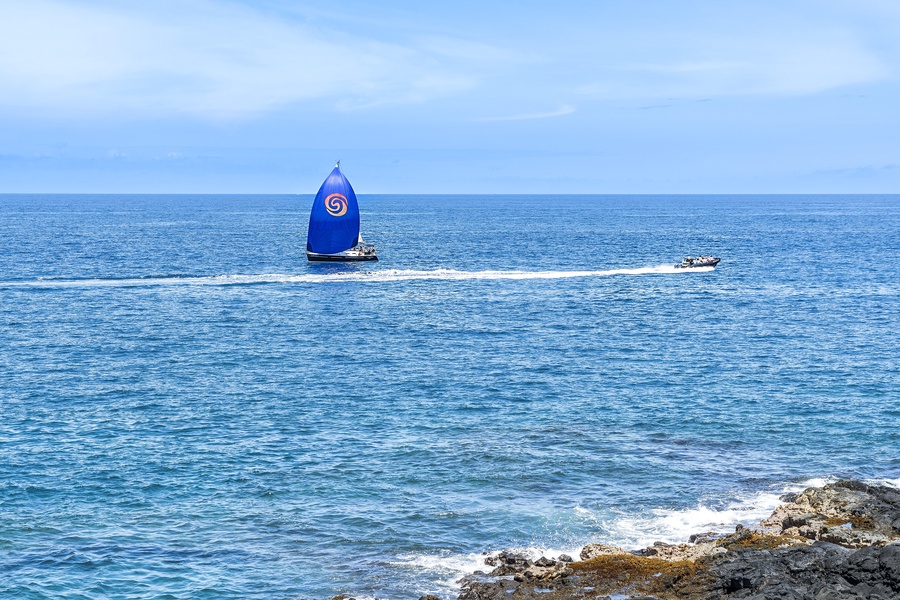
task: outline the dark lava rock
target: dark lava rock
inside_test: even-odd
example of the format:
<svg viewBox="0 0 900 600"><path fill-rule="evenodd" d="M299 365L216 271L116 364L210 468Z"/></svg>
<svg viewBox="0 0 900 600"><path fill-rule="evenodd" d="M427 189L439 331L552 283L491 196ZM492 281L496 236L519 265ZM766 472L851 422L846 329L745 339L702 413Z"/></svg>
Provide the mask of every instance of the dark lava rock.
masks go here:
<svg viewBox="0 0 900 600"><path fill-rule="evenodd" d="M491 575L498 576L509 575L522 572L533 565L532 561L528 557L523 554L510 551L502 551L494 558L490 558L485 559L485 563L491 566L497 566L491 571Z"/></svg>
<svg viewBox="0 0 900 600"><path fill-rule="evenodd" d="M849 557L842 566L841 572L843 577L849 582L855 585L864 583L874 586L882 585L890 587L892 591L896 593L896 597L900 597L900 545L893 544L882 547L870 547L861 549Z"/></svg>
<svg viewBox="0 0 900 600"><path fill-rule="evenodd" d="M503 564L512 565L525 565L527 566L532 564L529 558L523 554L503 551L497 557Z"/></svg>
<svg viewBox="0 0 900 600"><path fill-rule="evenodd" d="M689 542L694 544L714 541L724 536L718 532L704 532L702 533L692 534L689 538Z"/></svg>
<svg viewBox="0 0 900 600"><path fill-rule="evenodd" d="M891 545L853 550L825 542L817 542L811 546L803 546L767 551L737 552L712 565L709 571L718 583L720 591L731 597L757 600L783 598L811 599L842 598L900 599L900 545ZM707 594L695 597L711 600L717 596L712 588Z"/></svg>

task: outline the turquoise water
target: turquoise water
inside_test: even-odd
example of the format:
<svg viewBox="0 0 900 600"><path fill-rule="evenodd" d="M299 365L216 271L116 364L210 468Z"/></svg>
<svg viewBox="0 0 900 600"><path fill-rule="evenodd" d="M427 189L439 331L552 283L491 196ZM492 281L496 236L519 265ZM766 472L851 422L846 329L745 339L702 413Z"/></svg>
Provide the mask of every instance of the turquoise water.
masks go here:
<svg viewBox="0 0 900 600"><path fill-rule="evenodd" d="M0 196L0 596L22 598L326 598L339 593L403 600L429 593L455 598L454 580L477 567L480 553L515 547L574 552L590 540L634 546L752 519L769 508L779 492L817 478L849 476L878 480L900 479L900 196L360 196L364 232L383 258L375 265L307 265L303 251L311 196ZM670 267L685 254L721 255L717 269L682 273Z"/></svg>

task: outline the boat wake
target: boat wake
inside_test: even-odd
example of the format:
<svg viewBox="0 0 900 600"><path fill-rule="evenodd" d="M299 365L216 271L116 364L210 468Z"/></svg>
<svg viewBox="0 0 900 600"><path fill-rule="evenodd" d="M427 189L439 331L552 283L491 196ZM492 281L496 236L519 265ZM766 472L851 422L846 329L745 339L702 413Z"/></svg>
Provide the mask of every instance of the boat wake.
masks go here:
<svg viewBox="0 0 900 600"><path fill-rule="evenodd" d="M71 279L41 278L34 280L0 282L0 288L133 287L172 286L218 286L272 284L309 284L343 282L447 281L486 280L526 280L604 277L622 275L677 274L713 271L715 267L705 267L689 269L680 269L670 265L624 269L568 271L535 271L501 270L466 271L448 269L422 270L408 270L394 269L329 273L233 275L195 276L168 276L152 277Z"/></svg>

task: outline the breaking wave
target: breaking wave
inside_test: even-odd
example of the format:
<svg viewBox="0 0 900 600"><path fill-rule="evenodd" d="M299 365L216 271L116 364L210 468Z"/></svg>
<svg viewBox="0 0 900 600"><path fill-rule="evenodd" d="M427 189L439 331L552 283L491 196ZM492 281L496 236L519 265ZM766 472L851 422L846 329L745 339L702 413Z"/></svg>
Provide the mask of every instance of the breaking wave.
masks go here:
<svg viewBox="0 0 900 600"><path fill-rule="evenodd" d="M719 507L711 506L700 503L695 507L684 509L655 509L645 515L635 516L624 515L610 519L596 518L597 523L608 532L608 537L602 542L632 550L647 547L657 541L668 543L685 543L692 534L706 532L731 533L738 524L752 527L771 514L778 505L782 503L781 496L802 491L809 487L819 487L834 479L816 479L791 483L739 497ZM591 518L590 512L579 508L578 511L586 511L586 517Z"/></svg>
<svg viewBox="0 0 900 600"><path fill-rule="evenodd" d="M422 590L423 593L439 594L454 596L458 593L460 587L459 580L478 571L488 572L494 568L486 565L484 561L489 556L496 556L500 550L488 553L452 554L413 554L401 555L391 564L411 573L416 581L431 581L431 589ZM577 559L581 547L562 550L533 546L532 547L511 549L534 560L544 556L554 559L565 553Z"/></svg>

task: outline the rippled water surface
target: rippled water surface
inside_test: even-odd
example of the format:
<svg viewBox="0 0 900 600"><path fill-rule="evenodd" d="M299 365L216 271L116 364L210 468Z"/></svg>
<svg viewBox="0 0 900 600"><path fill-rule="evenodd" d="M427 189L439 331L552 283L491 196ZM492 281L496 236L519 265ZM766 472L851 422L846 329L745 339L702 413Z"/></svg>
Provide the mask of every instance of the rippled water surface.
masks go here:
<svg viewBox="0 0 900 600"><path fill-rule="evenodd" d="M22 598L328 598L338 593L401 600L431 593L454 598L454 580L477 567L479 553L517 546L571 552L590 540L635 546L759 517L783 489L834 476L897 480L900 472L900 196L597 196L361 196L364 232L383 258L375 265L307 265L303 251L311 196L0 196L0 596ZM689 273L671 268L684 254L721 255L720 267Z"/></svg>

